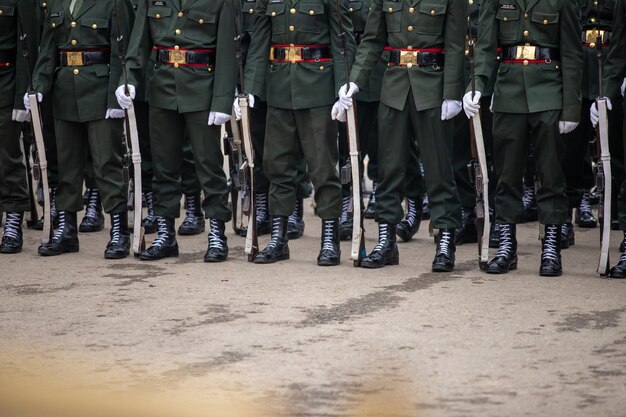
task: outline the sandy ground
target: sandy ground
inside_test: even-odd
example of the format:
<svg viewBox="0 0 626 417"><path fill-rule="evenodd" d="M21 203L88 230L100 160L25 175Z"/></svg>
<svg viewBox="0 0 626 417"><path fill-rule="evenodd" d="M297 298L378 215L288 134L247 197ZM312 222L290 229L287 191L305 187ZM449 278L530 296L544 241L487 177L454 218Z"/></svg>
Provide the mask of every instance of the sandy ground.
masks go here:
<svg viewBox="0 0 626 417"><path fill-rule="evenodd" d="M243 240L229 231L230 261L216 265L202 263L206 236L179 237L180 258L148 263L131 258L119 261L104 261L102 254L109 232L80 235L81 253L43 259L36 254L39 232L26 231L23 254L0 257L0 371L3 394L10 396L10 382L50 374L73 385L90 384L112 390L133 392L136 388L166 398L202 397L209 402L218 397L266 411L266 415L299 416L626 416L626 281L601 279L595 273L598 251L598 229L578 230L576 245L563 253L565 273L561 278L541 278L537 275L540 249L536 224L524 225L519 232L520 269L505 276L489 276L478 271L475 244L458 247L456 272L449 274L430 273L434 247L425 223L414 241L401 244L401 265L377 270L352 268L347 241L342 246L344 257L341 267L323 268L314 265L319 247L319 222L307 207L305 237L290 243L292 259L272 265L248 264L243 253ZM374 247L375 223L367 221L367 249ZM618 246L622 232L614 232L614 248Z"/></svg>

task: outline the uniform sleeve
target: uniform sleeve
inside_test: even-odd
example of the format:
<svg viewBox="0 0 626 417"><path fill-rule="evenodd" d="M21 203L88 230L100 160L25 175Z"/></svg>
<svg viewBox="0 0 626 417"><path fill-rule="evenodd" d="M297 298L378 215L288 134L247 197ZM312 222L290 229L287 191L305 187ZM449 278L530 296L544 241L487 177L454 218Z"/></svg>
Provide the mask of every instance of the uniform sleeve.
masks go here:
<svg viewBox="0 0 626 417"><path fill-rule="evenodd" d="M234 39L236 34L235 21L235 7L234 0L227 0L223 2L219 18L218 25L216 52L215 80L213 87L213 97L211 107L211 111L223 113L227 114L231 114L235 91L236 83L237 69L235 50L235 43Z"/></svg>
<svg viewBox="0 0 626 417"><path fill-rule="evenodd" d="M493 73L495 66L500 64L497 60L497 45L499 36L497 23L495 18L497 9L497 0L482 0L479 16L479 26L475 52L475 75L476 90L482 93L484 93L490 78ZM469 91L470 87L466 90Z"/></svg>
<svg viewBox="0 0 626 417"><path fill-rule="evenodd" d="M563 91L563 104L561 120L565 121L580 122L581 107L582 103L581 93L583 58L583 51L580 39L580 34L582 30L580 22L580 10L575 2L564 1L561 13L560 36L560 48L562 69Z"/></svg>
<svg viewBox="0 0 626 417"><path fill-rule="evenodd" d="M329 4L331 11L329 18L330 26L331 49L333 58L334 76L336 93L346 83L348 74L346 74L346 59L348 62L348 70L352 66L356 50L356 45L354 37L354 30L352 21L345 1L339 1L339 2L331 0ZM344 55L343 42L339 35L343 32L347 56ZM337 6L339 3L339 10Z"/></svg>
<svg viewBox="0 0 626 417"><path fill-rule="evenodd" d="M354 82L361 88L367 85L370 71L374 69L383 52L385 46L387 42L387 32L386 21L382 11L382 0L374 0L372 3L372 9L368 17L363 38L357 50L355 62L350 75L350 80Z"/></svg>
<svg viewBox="0 0 626 417"><path fill-rule="evenodd" d="M133 14L132 5L126 0L113 0L117 3L113 12L112 29L110 32L110 43L111 47L110 58L110 73L108 93L108 101L107 108L112 109L118 109L120 108L115 95L115 91L120 84L120 78L123 81L121 56L128 42L131 32ZM118 15L115 15L117 11Z"/></svg>
<svg viewBox="0 0 626 417"><path fill-rule="evenodd" d="M466 29L466 16L467 18L465 3L458 1L453 1L449 3L445 26L445 52L444 81L443 98L453 100L461 100L464 88L464 44Z"/></svg>
<svg viewBox="0 0 626 417"><path fill-rule="evenodd" d="M39 53L33 74L33 84L34 90L46 96L51 91L53 80L53 75L56 68L56 61L58 53L57 47L52 35L50 24L47 18L44 22L41 43L39 49Z"/></svg>
<svg viewBox="0 0 626 417"><path fill-rule="evenodd" d="M251 41L246 62L244 87L247 92L256 96L262 97L266 96L265 86L267 69L271 43L272 29L272 24L270 18L266 15L267 3L268 0L259 0L257 3L257 19L254 30L251 36Z"/></svg>
<svg viewBox="0 0 626 417"><path fill-rule="evenodd" d="M626 0L621 0L616 8L613 35L610 42L609 48L604 70L605 95L611 99L620 98L620 90L624 77L626 77Z"/></svg>
<svg viewBox="0 0 626 417"><path fill-rule="evenodd" d="M38 54L39 32L39 26L37 16L37 9L26 0L18 1L18 16L20 23L18 26L17 40L16 79L16 84L14 104L14 109L24 109L23 97L29 88L29 80L32 75L32 71L35 66ZM24 55L24 48L26 48L27 56ZM22 44L26 41L26 45Z"/></svg>
<svg viewBox="0 0 626 417"><path fill-rule="evenodd" d="M126 67L128 78L128 84L138 87L144 78L145 68L149 59L153 45L150 36L148 19L147 14L149 0L140 0L137 11L126 55ZM119 78L118 86L124 84L124 80Z"/></svg>

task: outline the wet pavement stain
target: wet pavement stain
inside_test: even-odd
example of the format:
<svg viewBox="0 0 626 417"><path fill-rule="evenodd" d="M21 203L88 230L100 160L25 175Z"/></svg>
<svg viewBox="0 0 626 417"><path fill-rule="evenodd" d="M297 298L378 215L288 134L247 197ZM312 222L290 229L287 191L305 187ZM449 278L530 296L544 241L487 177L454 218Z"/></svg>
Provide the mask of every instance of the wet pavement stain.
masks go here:
<svg viewBox="0 0 626 417"><path fill-rule="evenodd" d="M45 286L38 284L12 285L7 285L3 287L3 289L12 292L16 295L32 295L49 294L64 291L68 291L78 286L77 282L59 287Z"/></svg>
<svg viewBox="0 0 626 417"><path fill-rule="evenodd" d="M115 286L120 287L126 287L138 283L149 283L148 279L153 278L170 275L174 274L170 272L164 272L168 270L164 267L152 264L140 263L128 263L124 264L112 264L107 268L116 271L132 271L138 273L111 273L102 275L103 278L110 278L121 281L115 284Z"/></svg>
<svg viewBox="0 0 626 417"><path fill-rule="evenodd" d="M216 304L218 305L210 305L196 314L204 319L199 320L194 320L193 318L189 317L182 319L172 319L169 321L176 321L175 325L169 328L164 328L163 333L173 336L177 336L182 334L189 330L200 327L216 324L226 323L245 318L246 315L238 313L232 313L226 305Z"/></svg>
<svg viewBox="0 0 626 417"><path fill-rule="evenodd" d="M173 380L180 381L192 377L202 377L219 368L243 361L251 355L238 352L225 351L218 356L209 360L190 363L180 365L178 368L163 372L161 375L164 379L169 381Z"/></svg>
<svg viewBox="0 0 626 417"><path fill-rule="evenodd" d="M623 308L603 311L593 311L589 313L580 313L570 314L564 317L563 321L554 323L558 332L578 332L581 330L601 330L618 326L618 322L622 314L626 312L626 307Z"/></svg>

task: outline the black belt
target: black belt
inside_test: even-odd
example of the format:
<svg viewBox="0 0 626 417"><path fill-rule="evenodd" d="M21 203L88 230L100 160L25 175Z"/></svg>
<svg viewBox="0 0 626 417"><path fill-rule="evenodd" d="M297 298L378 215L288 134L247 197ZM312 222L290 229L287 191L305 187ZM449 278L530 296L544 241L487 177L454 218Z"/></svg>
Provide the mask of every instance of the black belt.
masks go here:
<svg viewBox="0 0 626 417"><path fill-rule="evenodd" d="M502 59L505 61L516 61L520 60L539 61L560 61L560 50L555 48L542 47L525 45L526 46L514 46L502 47Z"/></svg>
<svg viewBox="0 0 626 417"><path fill-rule="evenodd" d="M164 63L176 66L191 66L214 67L216 63L216 57L215 50L204 49L192 50L188 50L177 48L172 48L156 47L156 58L157 62Z"/></svg>
<svg viewBox="0 0 626 417"><path fill-rule="evenodd" d="M285 45L272 45L271 52L271 60L277 61L290 62L292 61L297 62L318 62L324 60L328 60L332 59L332 54L330 48L327 46Z"/></svg>
<svg viewBox="0 0 626 417"><path fill-rule="evenodd" d="M13 66L15 65L16 57L16 50L14 49L12 50L0 50L0 67L6 67Z"/></svg>
<svg viewBox="0 0 626 417"><path fill-rule="evenodd" d="M391 66L410 66L415 65L421 67L428 66L444 67L445 57L444 52L435 52L421 51L418 49L414 51L404 49L402 50L389 48L385 48L390 54L388 65ZM406 57L407 53L411 55L410 57Z"/></svg>
<svg viewBox="0 0 626 417"><path fill-rule="evenodd" d="M59 51L59 66L87 66L99 64L108 64L110 60L110 49L99 49L97 50L85 50L75 51L69 50Z"/></svg>

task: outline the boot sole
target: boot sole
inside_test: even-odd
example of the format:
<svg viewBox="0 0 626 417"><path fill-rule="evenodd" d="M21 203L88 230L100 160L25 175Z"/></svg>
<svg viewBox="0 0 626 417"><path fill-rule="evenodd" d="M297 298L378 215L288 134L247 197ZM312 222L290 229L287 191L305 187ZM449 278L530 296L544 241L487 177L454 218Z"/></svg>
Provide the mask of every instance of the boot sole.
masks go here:
<svg viewBox="0 0 626 417"><path fill-rule="evenodd" d="M359 266L363 268L370 269L378 269L382 268L386 266L394 266L399 265L399 256L398 258L394 258L387 261L381 264L377 264L369 263L363 260L361 261Z"/></svg>
<svg viewBox="0 0 626 417"><path fill-rule="evenodd" d="M10 249L0 248L0 254L16 254L22 252L22 248L16 249Z"/></svg>
<svg viewBox="0 0 626 417"><path fill-rule="evenodd" d="M503 270L489 270L488 267L484 271L488 274L500 275L505 274L511 271L517 270L518 266L516 262L512 264L507 268Z"/></svg>
<svg viewBox="0 0 626 417"><path fill-rule="evenodd" d="M277 258L270 259L260 258L255 258L253 262L253 263L258 264L270 264L278 262L278 261L287 260L290 258L290 254L285 254L283 255L282 255Z"/></svg>
<svg viewBox="0 0 626 417"><path fill-rule="evenodd" d="M206 258L205 256L204 261L206 263L218 263L223 262L227 260L227 257L221 258Z"/></svg>
<svg viewBox="0 0 626 417"><path fill-rule="evenodd" d="M341 261L340 258L339 260L335 262L331 262L327 261L323 262L318 261L317 264L319 266L335 266L340 265Z"/></svg>
<svg viewBox="0 0 626 417"><path fill-rule="evenodd" d="M107 259L113 260L118 259L122 259L126 258L130 255L130 251L129 251L124 254L106 254L105 252L104 258Z"/></svg>
<svg viewBox="0 0 626 417"><path fill-rule="evenodd" d="M432 272L442 272L444 273L449 272L453 272L454 268L454 266L450 267L446 267L440 266L442 267L432 267Z"/></svg>
<svg viewBox="0 0 626 417"><path fill-rule="evenodd" d="M67 253L75 253L79 252L79 247L77 246L75 247L67 248L66 250L59 252L54 252L38 249L38 254L42 256L56 256L61 255Z"/></svg>
<svg viewBox="0 0 626 417"><path fill-rule="evenodd" d="M562 275L562 271L554 272L546 272L540 271L539 274L540 276L545 277L557 277Z"/></svg>
<svg viewBox="0 0 626 417"><path fill-rule="evenodd" d="M163 259L171 257L178 257L179 255L179 251L177 247L176 249L169 252L163 256L161 257L145 256L142 253L139 257L140 260L147 261L154 261Z"/></svg>

